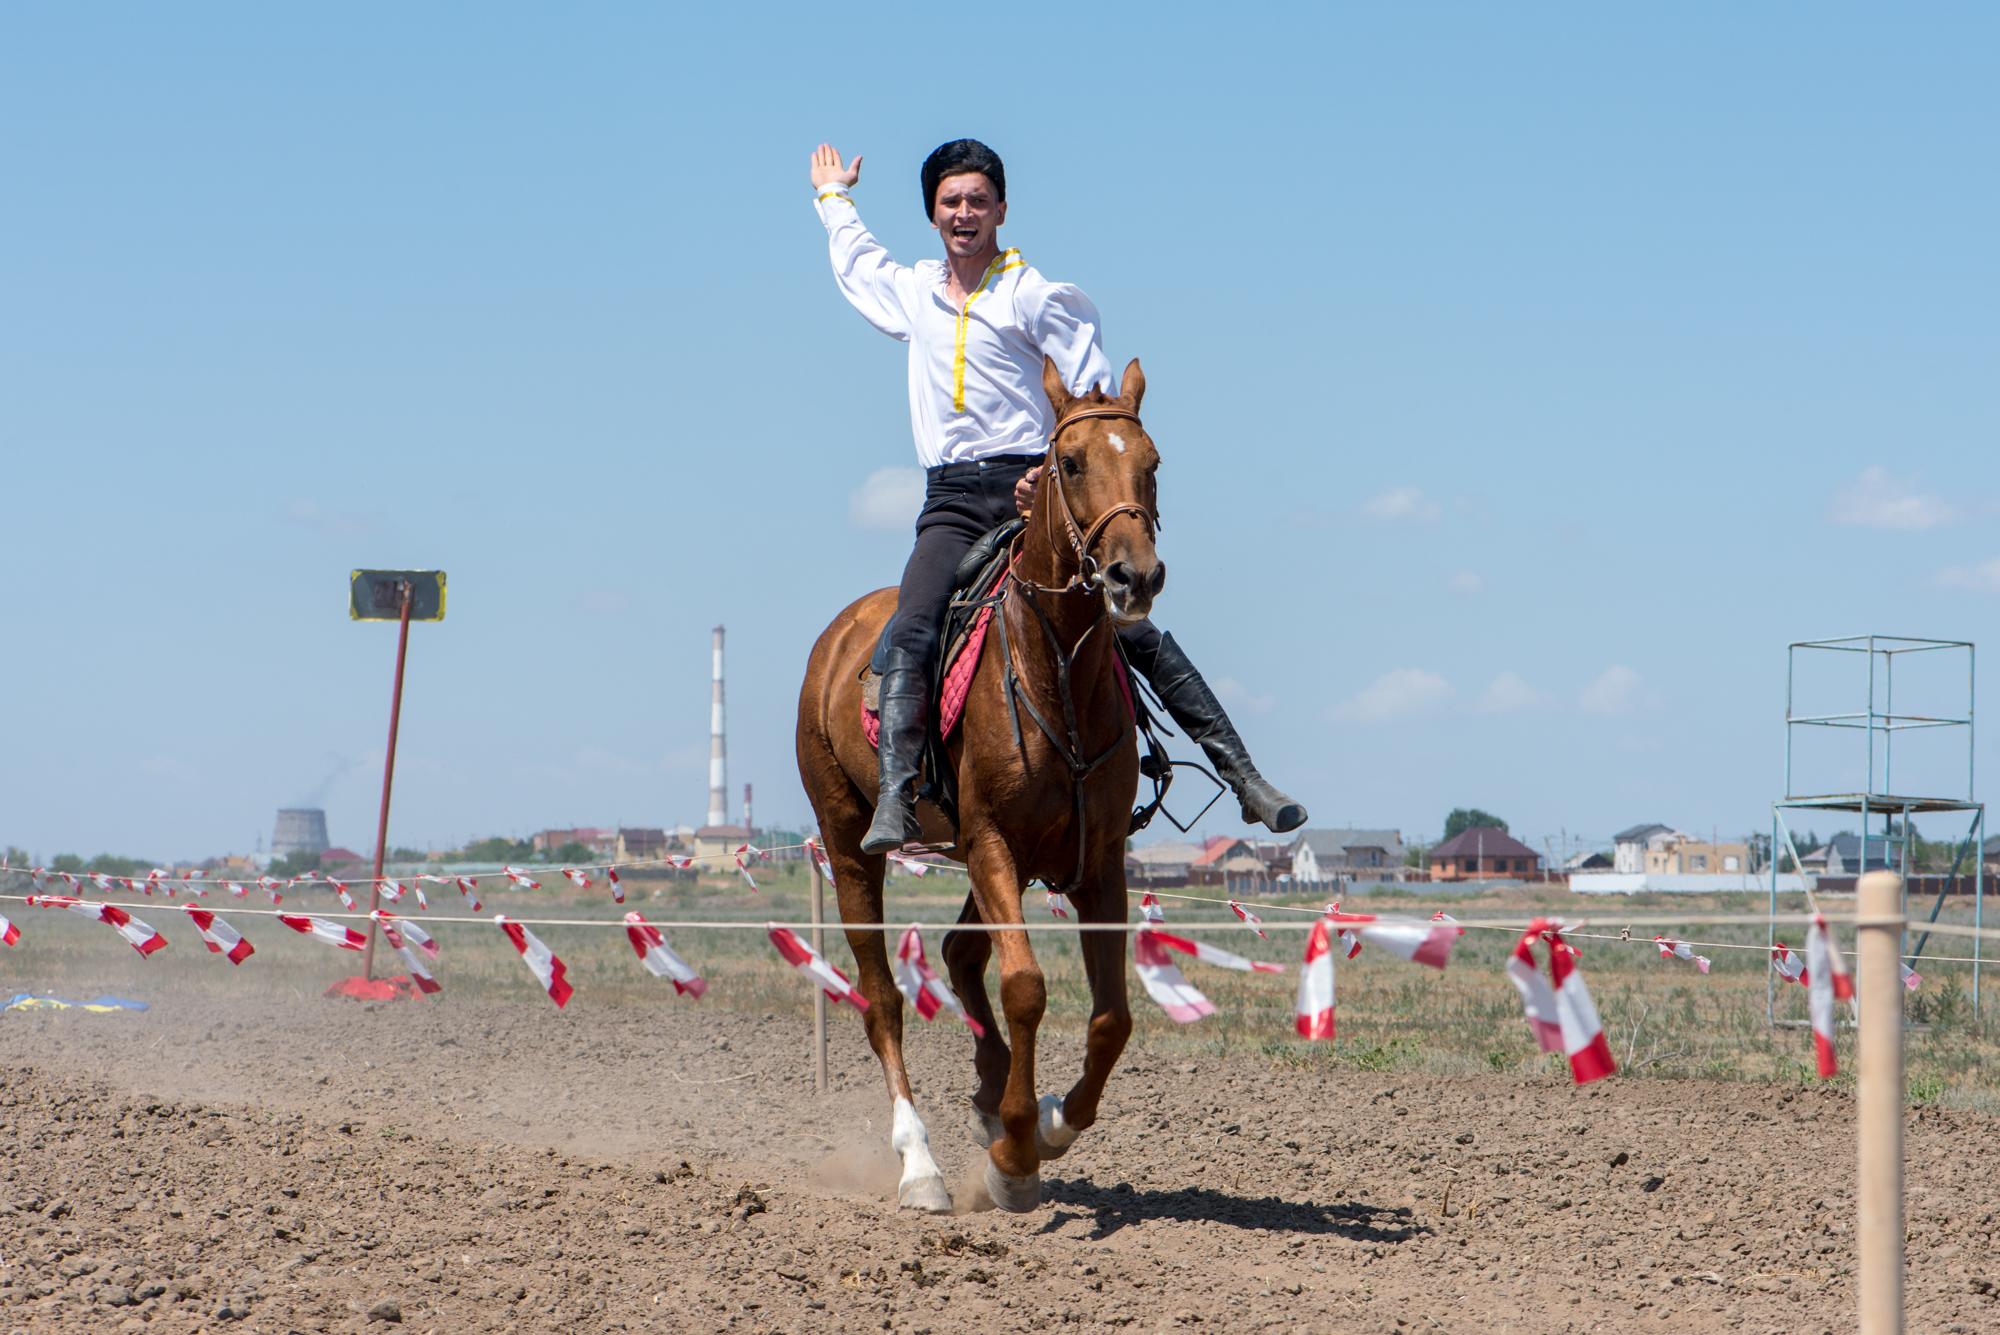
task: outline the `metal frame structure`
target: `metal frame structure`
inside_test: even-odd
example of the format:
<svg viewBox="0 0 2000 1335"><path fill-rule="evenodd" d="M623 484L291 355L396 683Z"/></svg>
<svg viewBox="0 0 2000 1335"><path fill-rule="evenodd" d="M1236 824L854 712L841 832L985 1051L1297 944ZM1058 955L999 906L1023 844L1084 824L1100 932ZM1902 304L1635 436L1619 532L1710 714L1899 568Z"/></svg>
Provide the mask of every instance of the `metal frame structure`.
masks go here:
<svg viewBox="0 0 2000 1335"><path fill-rule="evenodd" d="M1907 917L1911 815L1946 812L1972 813L1967 835L1929 915L1935 922L1969 848L1973 856L1974 925L1983 926L1984 806L1975 797L1974 693L1976 654L1973 642L1869 635L1791 643L1787 659L1785 769L1784 797L1773 804L1770 909L1777 913L1779 850L1787 851L1801 873L1804 867L1783 814L1788 810L1848 811L1860 815L1860 874L1866 874L1870 841L1868 818L1879 813L1885 822L1881 842L1885 863L1898 860L1905 883L1903 911ZM1897 732L1933 728L1965 729L1965 797L1898 795L1893 789L1893 742ZM1799 726L1863 730L1867 763L1862 791L1833 794L1801 794L1794 791L1793 732ZM1894 713L1893 697L1894 660L1903 654L1961 651L1967 655L1964 714L1939 716ZM1793 713L1795 676L1801 650L1867 655L1867 703L1864 711L1803 717ZM1975 1023L1981 1018L1982 939L1973 936L1972 1002ZM1928 932L1911 952L1906 929L1900 942L1904 961L1912 964L1928 943ZM1776 973L1767 978L1767 1020L1775 1026ZM1770 945L1776 946L1776 925L1769 932Z"/></svg>

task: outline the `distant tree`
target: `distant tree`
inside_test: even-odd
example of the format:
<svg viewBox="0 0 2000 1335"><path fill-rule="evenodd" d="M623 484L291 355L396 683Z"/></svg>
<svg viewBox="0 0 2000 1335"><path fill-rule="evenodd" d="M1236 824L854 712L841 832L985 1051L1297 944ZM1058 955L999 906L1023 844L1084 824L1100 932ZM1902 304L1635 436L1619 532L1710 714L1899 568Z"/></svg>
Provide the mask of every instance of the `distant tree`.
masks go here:
<svg viewBox="0 0 2000 1335"><path fill-rule="evenodd" d="M151 859L102 854L94 857L80 869L88 872L119 876L129 876L149 869L154 865Z"/></svg>
<svg viewBox="0 0 2000 1335"><path fill-rule="evenodd" d="M420 862L427 860L424 852L412 848L402 847L396 847L391 849L388 860L399 863Z"/></svg>
<svg viewBox="0 0 2000 1335"><path fill-rule="evenodd" d="M1480 809L1454 808L1448 816L1445 823L1443 839L1447 841L1469 829L1478 828L1496 828L1503 832L1508 831L1508 824L1500 818Z"/></svg>
<svg viewBox="0 0 2000 1335"><path fill-rule="evenodd" d="M80 856L73 854L61 854L53 858L49 864L50 869L61 872L80 872L84 870L84 861Z"/></svg>
<svg viewBox="0 0 2000 1335"><path fill-rule="evenodd" d="M317 851L299 850L273 861L267 866L267 874L281 878L294 877L319 870L321 863L321 854Z"/></svg>
<svg viewBox="0 0 2000 1335"><path fill-rule="evenodd" d="M460 852L461 860L479 862L515 862L528 860L533 846L525 841L514 842L499 835L467 845Z"/></svg>
<svg viewBox="0 0 2000 1335"><path fill-rule="evenodd" d="M593 852L590 847L578 841L572 840L557 848L551 855L552 860L559 863L568 864L584 863L592 860Z"/></svg>
<svg viewBox="0 0 2000 1335"><path fill-rule="evenodd" d="M1406 845L1405 866L1415 868L1423 868L1428 866L1428 853L1433 844L1420 838L1412 838Z"/></svg>
<svg viewBox="0 0 2000 1335"><path fill-rule="evenodd" d="M5 850L5 862L8 867L31 867L31 856L27 851L12 845L8 845Z"/></svg>

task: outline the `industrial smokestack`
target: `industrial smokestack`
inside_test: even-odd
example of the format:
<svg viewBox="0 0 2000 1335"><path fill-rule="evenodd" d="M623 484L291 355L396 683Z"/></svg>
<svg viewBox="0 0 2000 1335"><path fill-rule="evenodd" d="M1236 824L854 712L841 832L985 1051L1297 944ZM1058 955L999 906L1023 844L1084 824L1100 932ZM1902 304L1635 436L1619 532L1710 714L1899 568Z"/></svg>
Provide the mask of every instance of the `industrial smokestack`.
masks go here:
<svg viewBox="0 0 2000 1335"><path fill-rule="evenodd" d="M746 782L744 786L743 811L743 825L754 832L752 784Z"/></svg>
<svg viewBox="0 0 2000 1335"><path fill-rule="evenodd" d="M727 824L726 736L725 731L723 659L724 641L724 627L717 625L713 631L710 782L708 825L721 826Z"/></svg>

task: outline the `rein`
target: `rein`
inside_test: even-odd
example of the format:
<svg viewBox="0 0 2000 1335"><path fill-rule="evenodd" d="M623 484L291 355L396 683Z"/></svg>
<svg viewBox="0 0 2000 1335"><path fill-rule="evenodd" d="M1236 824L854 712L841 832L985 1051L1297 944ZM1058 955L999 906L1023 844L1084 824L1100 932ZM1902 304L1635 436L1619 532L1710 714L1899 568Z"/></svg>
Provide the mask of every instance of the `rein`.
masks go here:
<svg viewBox="0 0 2000 1335"><path fill-rule="evenodd" d="M1013 741L1018 751L1024 746L1018 708L1024 706L1071 772L1078 854L1076 870L1059 894L1070 895L1081 886L1087 866L1085 781L1124 746L1135 724L1130 714L1114 742L1092 760L1084 757L1071 677L1072 665L1093 633L1106 619L1101 608L1074 645L1065 650L1037 595L1094 594L1103 583L1091 550L1112 518L1128 513L1138 516L1152 535L1159 525L1151 510L1132 501L1109 507L1084 531L1078 524L1067 499L1054 451L1056 438L1073 422L1091 418L1120 418L1139 423L1138 414L1113 407L1077 411L1061 419L1052 432L1043 481L1053 492L1059 508L1078 571L1061 587L1044 586L1021 576L1017 569L1021 553L1018 536L1007 574L1011 584L1019 589L1040 624L1056 663L1056 691L1062 708L1063 734L1059 734L1031 699L1015 670L1007 628L1004 594L996 617L1003 667L1003 683ZM1114 671L1127 670L1113 639ZM1051 519L1048 528L1051 550L1058 550Z"/></svg>

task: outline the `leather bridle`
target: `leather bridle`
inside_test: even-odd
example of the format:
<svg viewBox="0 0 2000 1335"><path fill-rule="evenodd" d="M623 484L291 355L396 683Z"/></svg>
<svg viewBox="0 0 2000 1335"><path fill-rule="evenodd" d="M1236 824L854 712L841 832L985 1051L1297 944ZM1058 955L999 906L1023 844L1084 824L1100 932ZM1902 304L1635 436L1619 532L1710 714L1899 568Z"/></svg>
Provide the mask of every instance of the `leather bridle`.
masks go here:
<svg viewBox="0 0 2000 1335"><path fill-rule="evenodd" d="M1075 871L1060 893L1072 894L1081 886L1087 867L1085 781L1122 749L1134 729L1136 717L1128 717L1115 740L1094 758L1087 758L1082 748L1081 729L1072 684L1072 667L1088 638L1106 621L1101 606L1075 644L1065 648L1036 595L1096 591L1103 581L1090 552L1112 518L1128 513L1138 516L1152 536L1160 527L1155 512L1135 502L1122 502L1097 517L1086 532L1078 524L1067 499L1055 446L1062 431L1077 421L1098 418L1127 419L1143 427L1135 412L1105 406L1075 411L1062 418L1051 433L1042 482L1055 493L1056 505L1039 508L1059 510L1079 569L1063 587L1051 588L1024 578L1018 571L1021 537L1016 535L1008 576L1023 593L1043 631L1054 659L1056 692L1061 708L1063 727L1059 732L1023 689L1014 665L1003 593L994 597L1003 604L995 618L1003 667L1003 693L1008 708L1012 738L1017 751L1024 746L1018 708L1024 708L1069 769L1072 782L1078 860ZM1127 670L1114 638L1117 672ZM1055 549L1053 520L1048 520L1051 550Z"/></svg>
<svg viewBox="0 0 2000 1335"><path fill-rule="evenodd" d="M1090 553L1111 520L1123 514L1134 514L1147 526L1149 538L1157 534L1160 524L1155 512L1135 502L1124 502L1108 508L1096 518L1087 531L1080 527L1068 502L1055 447L1062 432L1075 422L1090 419L1126 419L1144 429L1137 413L1119 408L1106 407L1077 410L1062 418L1051 432L1042 483L1055 494L1056 505L1042 508L1047 512L1059 512L1079 570L1061 587L1042 586L1015 574L1012 578L1030 593L1066 594L1074 591L1095 592L1103 582L1095 559ZM1056 547L1052 530L1051 547Z"/></svg>

